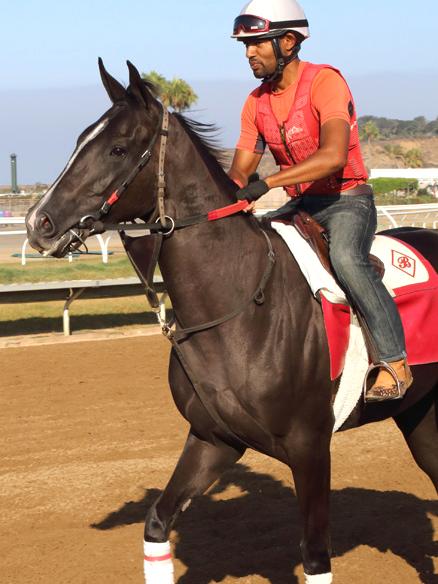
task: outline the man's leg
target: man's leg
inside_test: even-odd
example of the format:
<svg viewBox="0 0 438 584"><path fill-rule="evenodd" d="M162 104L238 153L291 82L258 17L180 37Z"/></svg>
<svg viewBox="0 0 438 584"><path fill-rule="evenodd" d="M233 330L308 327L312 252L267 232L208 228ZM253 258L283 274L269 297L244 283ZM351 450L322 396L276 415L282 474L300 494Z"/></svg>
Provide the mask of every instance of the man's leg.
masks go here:
<svg viewBox="0 0 438 584"><path fill-rule="evenodd" d="M327 197L317 198L310 205L308 210L328 231L331 264L341 286L366 321L378 352L380 361L389 363L401 383L402 394L406 390L411 380L409 371L405 364L406 353L403 328L396 305L369 260L369 254L377 223L375 206L371 196L355 196L341 195L330 204ZM397 384L389 371L382 369L372 389L370 399L377 401L396 398L399 394Z"/></svg>

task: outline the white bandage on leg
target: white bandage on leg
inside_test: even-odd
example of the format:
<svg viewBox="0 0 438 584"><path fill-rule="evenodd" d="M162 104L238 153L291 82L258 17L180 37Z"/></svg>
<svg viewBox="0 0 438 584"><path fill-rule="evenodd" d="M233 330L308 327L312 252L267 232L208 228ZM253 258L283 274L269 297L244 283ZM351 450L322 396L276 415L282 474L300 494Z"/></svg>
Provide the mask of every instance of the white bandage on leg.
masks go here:
<svg viewBox="0 0 438 584"><path fill-rule="evenodd" d="M144 566L145 584L174 584L174 571L170 546L170 542L160 543L153 543L144 541Z"/></svg>
<svg viewBox="0 0 438 584"><path fill-rule="evenodd" d="M324 574L314 575L309 575L305 574L305 583L308 584L332 584L333 580L333 578L332 573L328 573Z"/></svg>

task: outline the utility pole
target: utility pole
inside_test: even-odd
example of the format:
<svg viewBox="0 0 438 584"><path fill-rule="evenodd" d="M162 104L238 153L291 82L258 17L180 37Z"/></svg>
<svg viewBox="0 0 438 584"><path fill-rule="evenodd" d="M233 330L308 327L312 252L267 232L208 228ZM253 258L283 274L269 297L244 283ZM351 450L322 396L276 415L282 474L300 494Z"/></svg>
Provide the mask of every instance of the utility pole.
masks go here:
<svg viewBox="0 0 438 584"><path fill-rule="evenodd" d="M12 193L16 194L20 193L17 180L17 156L14 152L10 155L11 163L11 189Z"/></svg>

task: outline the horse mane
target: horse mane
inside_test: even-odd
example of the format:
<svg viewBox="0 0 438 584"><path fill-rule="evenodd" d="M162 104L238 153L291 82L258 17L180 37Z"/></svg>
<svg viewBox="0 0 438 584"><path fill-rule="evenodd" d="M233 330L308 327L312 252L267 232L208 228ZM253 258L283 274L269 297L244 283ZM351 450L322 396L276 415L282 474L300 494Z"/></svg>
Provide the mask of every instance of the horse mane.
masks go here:
<svg viewBox="0 0 438 584"><path fill-rule="evenodd" d="M201 157L215 181L223 184L229 188L234 186L233 192L237 188L235 183L228 176L224 170L223 166L226 160L226 153L219 145L217 135L220 129L214 124L203 123L188 117L175 111L174 115L181 125L195 146Z"/></svg>

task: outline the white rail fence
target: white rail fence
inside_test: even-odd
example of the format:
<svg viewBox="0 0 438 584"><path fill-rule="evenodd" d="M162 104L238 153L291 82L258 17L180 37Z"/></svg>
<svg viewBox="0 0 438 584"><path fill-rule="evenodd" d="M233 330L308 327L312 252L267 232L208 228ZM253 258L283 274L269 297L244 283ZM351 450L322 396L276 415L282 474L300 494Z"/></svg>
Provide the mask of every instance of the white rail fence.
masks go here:
<svg viewBox="0 0 438 584"><path fill-rule="evenodd" d="M378 219L386 219L391 227L403 227L407 226L418 227L426 227L438 229L438 204L432 204L406 205L377 206Z"/></svg>
<svg viewBox="0 0 438 584"><path fill-rule="evenodd" d="M0 232L0 236L19 236L21 235L26 236L27 232L23 229L19 230L1 229L4 226L25 225L25 217L0 217ZM111 238L111 234L106 236L105 238L99 234L94 236L98 243L101 251L102 261L103 263L107 264L109 253L108 249ZM21 264L24 266L27 262L26 250L28 245L27 236L23 241L21 248ZM69 262L72 262L73 258L73 254L69 253L68 258Z"/></svg>
<svg viewBox="0 0 438 584"><path fill-rule="evenodd" d="M115 298L145 294L145 289L143 284L137 276L126 278L95 280L82 280L47 282L19 284L0 285L0 303L29 303L56 300L64 301L62 317L64 336L71 336L70 314L69 310L73 302L84 295L88 298ZM155 289L159 292L160 312L160 317L166 321L166 304L167 294L164 288L162 276L155 275L154 280Z"/></svg>
<svg viewBox="0 0 438 584"><path fill-rule="evenodd" d="M397 227L413 226L420 227L438 228L438 203L436 204L402 205L381 206L377 207L379 223L379 229ZM0 217L0 236L17 236L21 235L26 236L26 231L23 229L13 230L5 228L17 225L24 225L25 221L24 217ZM109 234L104 237L101 235L92 236L97 239L100 248L103 263L108 263L109 247L112 235ZM26 251L28 244L27 238L25 237L22 244L21 251L21 262L24 266L27 260ZM71 263L73 257L70 253L68 258ZM260 215L268 211L268 209L264 209Z"/></svg>

